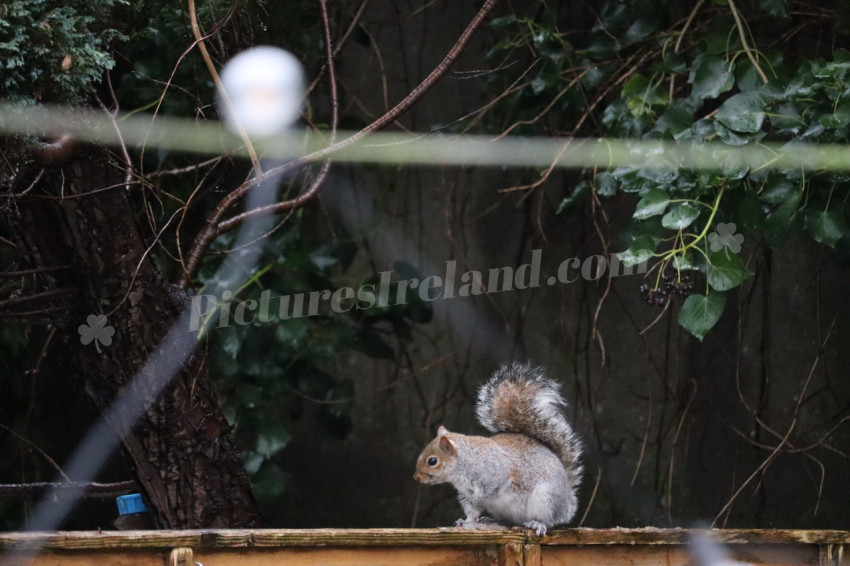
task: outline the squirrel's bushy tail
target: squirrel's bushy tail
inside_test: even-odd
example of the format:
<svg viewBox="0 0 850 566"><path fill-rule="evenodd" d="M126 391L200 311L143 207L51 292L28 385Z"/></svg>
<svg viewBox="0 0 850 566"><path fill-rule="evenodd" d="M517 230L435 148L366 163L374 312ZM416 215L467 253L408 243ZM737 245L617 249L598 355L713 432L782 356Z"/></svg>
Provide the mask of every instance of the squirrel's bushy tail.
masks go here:
<svg viewBox="0 0 850 566"><path fill-rule="evenodd" d="M560 384L546 377L541 368L516 362L503 366L480 388L476 408L476 413L481 424L493 433L506 432L523 434L537 440L553 451L564 465L572 485L577 486L581 480L582 468L580 461L581 443L562 411L566 404L560 392Z"/></svg>

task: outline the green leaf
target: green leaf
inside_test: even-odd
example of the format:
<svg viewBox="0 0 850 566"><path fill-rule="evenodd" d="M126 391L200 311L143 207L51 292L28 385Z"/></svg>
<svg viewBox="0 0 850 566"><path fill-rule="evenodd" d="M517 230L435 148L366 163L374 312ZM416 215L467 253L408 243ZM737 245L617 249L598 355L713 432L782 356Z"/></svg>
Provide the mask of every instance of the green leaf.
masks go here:
<svg viewBox="0 0 850 566"><path fill-rule="evenodd" d="M653 67L654 72L669 73L682 73L688 69L684 59L681 55L670 49L669 50L664 51L661 62L656 63Z"/></svg>
<svg viewBox="0 0 850 566"><path fill-rule="evenodd" d="M765 12L773 16L783 18L788 18L785 0L759 0L759 8Z"/></svg>
<svg viewBox="0 0 850 566"><path fill-rule="evenodd" d="M285 429L278 428L273 431L267 431L258 435L255 448L255 452L266 459L270 458L287 446L292 437Z"/></svg>
<svg viewBox="0 0 850 566"><path fill-rule="evenodd" d="M748 91L733 96L725 101L718 109L716 119L729 128L738 132L752 133L760 131L764 120L766 103L762 95L758 92Z"/></svg>
<svg viewBox="0 0 850 566"><path fill-rule="evenodd" d="M791 192L786 199L770 213L765 222L764 231L765 240L770 247L775 248L781 247L794 226L794 220L797 215L803 195L802 190Z"/></svg>
<svg viewBox="0 0 850 566"><path fill-rule="evenodd" d="M716 98L721 94L730 90L734 84L734 77L732 73L732 66L723 59L713 55L701 55L695 60L693 68L688 80L693 85L692 96L699 99Z"/></svg>
<svg viewBox="0 0 850 566"><path fill-rule="evenodd" d="M624 85L622 89L622 97L627 100L628 107L632 115L636 117L651 113L654 106L662 106L667 104L668 100L668 93L657 85L653 85L649 79L642 75L636 74L631 77Z"/></svg>
<svg viewBox="0 0 850 566"><path fill-rule="evenodd" d="M283 492L286 488L288 481L288 475L280 466L275 463L270 463L262 467L252 479L252 488L257 498L263 501L269 501L276 500Z"/></svg>
<svg viewBox="0 0 850 566"><path fill-rule="evenodd" d="M850 124L850 102L844 102L838 106L832 114L821 115L818 120L821 125L830 128L842 128Z"/></svg>
<svg viewBox="0 0 850 566"><path fill-rule="evenodd" d="M689 251L679 254L673 256L671 264L677 271L677 272L691 270L695 270L699 269L694 260L693 254Z"/></svg>
<svg viewBox="0 0 850 566"><path fill-rule="evenodd" d="M496 29L506 29L517 21L516 15L512 13L504 16L498 17L494 19L490 22L490 26Z"/></svg>
<svg viewBox="0 0 850 566"><path fill-rule="evenodd" d="M847 224L843 214L840 210L830 209L832 210L810 210L806 212L805 219L805 228L812 236L817 241L832 247L842 238L847 231Z"/></svg>
<svg viewBox="0 0 850 566"><path fill-rule="evenodd" d="M707 295L691 295L685 301L678 315L678 323L691 334L701 341L717 322L722 314L725 307L726 297L724 293L709 291Z"/></svg>
<svg viewBox="0 0 850 566"><path fill-rule="evenodd" d="M694 105L687 99L679 99L673 101L659 117L651 131L669 135L674 139L679 139L690 132L690 129L694 121L693 116L695 109Z"/></svg>
<svg viewBox="0 0 850 566"><path fill-rule="evenodd" d="M596 176L595 183L596 181L595 190L600 196L609 197L616 195L617 191L617 180L608 172L601 172Z"/></svg>
<svg viewBox="0 0 850 566"><path fill-rule="evenodd" d="M734 253L727 248L721 250L712 254L709 259L709 265L706 273L709 286L717 291L726 291L738 286L751 275L740 256Z"/></svg>
<svg viewBox="0 0 850 566"><path fill-rule="evenodd" d="M541 29L532 35L532 42L535 49L539 54L557 62L563 56L564 46L557 33L548 29Z"/></svg>
<svg viewBox="0 0 850 566"><path fill-rule="evenodd" d="M590 192L591 188L590 184L586 181L582 181L575 187L570 196L565 197L561 202L556 210L556 214L560 214L582 199L586 194Z"/></svg>
<svg viewBox="0 0 850 566"><path fill-rule="evenodd" d="M842 48L835 51L833 55L834 61L826 63L822 60L812 62L812 72L814 76L818 78L837 79L843 78L847 71L850 70L850 55L847 50Z"/></svg>
<svg viewBox="0 0 850 566"><path fill-rule="evenodd" d="M598 60L605 59L615 54L621 47L617 41L609 32L602 30L594 30L589 33L587 46L585 49L576 51L580 55L584 55L591 59Z"/></svg>
<svg viewBox="0 0 850 566"><path fill-rule="evenodd" d="M630 41L635 41L645 39L658 30L660 19L660 14L658 10L648 9L642 13L635 15L632 23L626 31L626 38Z"/></svg>
<svg viewBox="0 0 850 566"><path fill-rule="evenodd" d="M688 203L684 203L673 208L662 217L662 226L668 229L675 230L681 230L689 226L700 214L700 210L694 206Z"/></svg>
<svg viewBox="0 0 850 566"><path fill-rule="evenodd" d="M763 188L759 194L759 199L764 202L772 204L778 204L783 202L791 196L799 186L799 180L792 180L786 175L776 172L772 172L768 177L764 184Z"/></svg>
<svg viewBox="0 0 850 566"><path fill-rule="evenodd" d="M641 220L654 216L662 214L666 209L670 200L666 192L658 189L651 189L638 203L635 211L633 214L633 218Z"/></svg>
<svg viewBox="0 0 850 566"><path fill-rule="evenodd" d="M637 265L649 260L654 255L655 244L652 238L646 235L641 235L636 237L627 250L616 254L617 258L627 267Z"/></svg>

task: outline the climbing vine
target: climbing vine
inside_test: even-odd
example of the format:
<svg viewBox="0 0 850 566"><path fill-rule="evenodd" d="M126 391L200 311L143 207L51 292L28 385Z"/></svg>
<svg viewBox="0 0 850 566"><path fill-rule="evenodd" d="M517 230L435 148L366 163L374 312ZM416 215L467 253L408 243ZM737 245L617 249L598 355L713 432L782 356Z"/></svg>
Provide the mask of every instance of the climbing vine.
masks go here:
<svg viewBox="0 0 850 566"><path fill-rule="evenodd" d="M688 14L673 14L658 2L609 2L584 36L563 34L551 12L540 8L528 17L507 16L494 21L492 26L506 36L490 54L493 59L505 58L523 46L534 54L533 74L525 86L506 98L525 133L541 132L698 143L715 141L733 147L757 146L766 141L785 143L846 143L850 132L850 56L838 27L848 14L824 8L804 10L794 2L698 2ZM654 277L640 289L646 302L665 307L676 296L687 296L678 313L678 322L701 340L719 320L726 303L726 295L750 277L742 241L761 241L773 248L781 248L791 233L801 230L822 245L845 250L850 242L846 204L850 194L847 173L753 167L737 159L720 156L717 170L648 166L585 171L584 181L562 200L560 213L592 190L603 198L628 193L637 200L631 220L621 237L619 259L629 266L647 261ZM800 32L812 26L825 30L830 39L816 42ZM578 123L573 132L554 125ZM550 121L540 120L541 107L547 110Z"/></svg>

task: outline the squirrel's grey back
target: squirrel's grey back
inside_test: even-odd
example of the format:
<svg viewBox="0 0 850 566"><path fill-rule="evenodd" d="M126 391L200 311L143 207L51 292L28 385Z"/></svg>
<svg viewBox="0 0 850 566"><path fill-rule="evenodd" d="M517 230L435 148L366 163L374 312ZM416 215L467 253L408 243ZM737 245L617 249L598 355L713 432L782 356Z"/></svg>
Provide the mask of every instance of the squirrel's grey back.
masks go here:
<svg viewBox="0 0 850 566"><path fill-rule="evenodd" d="M516 362L503 366L480 388L476 408L476 414L481 424L492 432L520 433L539 441L553 451L565 467L571 484L576 487L581 480L582 468L580 461L581 443L563 413L566 404L560 392L560 384L546 377L541 368Z"/></svg>

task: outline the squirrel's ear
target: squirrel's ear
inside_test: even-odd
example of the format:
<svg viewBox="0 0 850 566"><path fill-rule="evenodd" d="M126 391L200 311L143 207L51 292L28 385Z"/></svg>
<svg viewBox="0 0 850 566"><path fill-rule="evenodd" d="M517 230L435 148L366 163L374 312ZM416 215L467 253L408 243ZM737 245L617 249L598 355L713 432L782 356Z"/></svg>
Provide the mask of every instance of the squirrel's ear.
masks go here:
<svg viewBox="0 0 850 566"><path fill-rule="evenodd" d="M438 432L438 440L440 449L446 453L450 455L455 455L457 451L456 443L451 439L447 436L448 432L444 427L440 427L440 429Z"/></svg>
<svg viewBox="0 0 850 566"><path fill-rule="evenodd" d="M450 432L442 425L438 428L437 434L438 438L444 436Z"/></svg>

